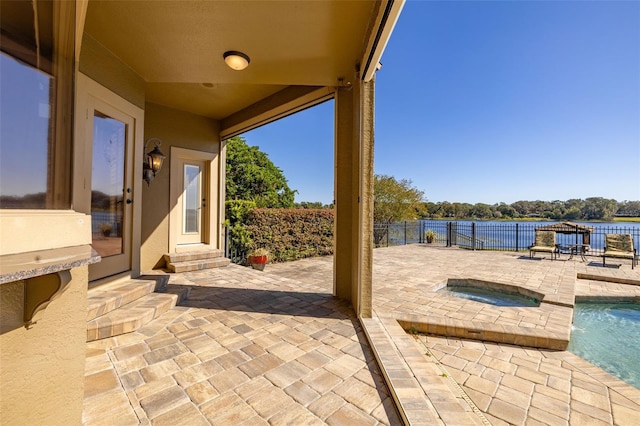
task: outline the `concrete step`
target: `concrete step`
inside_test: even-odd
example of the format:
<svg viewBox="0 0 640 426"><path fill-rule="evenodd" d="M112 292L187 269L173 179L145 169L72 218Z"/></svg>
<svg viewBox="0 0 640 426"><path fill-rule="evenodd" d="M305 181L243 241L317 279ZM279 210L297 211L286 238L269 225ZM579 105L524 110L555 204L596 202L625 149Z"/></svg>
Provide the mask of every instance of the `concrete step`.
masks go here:
<svg viewBox="0 0 640 426"><path fill-rule="evenodd" d="M179 273L214 268L225 267L229 265L230 259L219 257L217 258L203 259L172 263L167 263L167 269L171 272Z"/></svg>
<svg viewBox="0 0 640 426"><path fill-rule="evenodd" d="M129 280L112 283L93 288L88 291L87 321L90 321L98 317L106 314L132 302L148 294L152 293L158 288L158 284L156 280L137 279L129 279Z"/></svg>
<svg viewBox="0 0 640 426"><path fill-rule="evenodd" d="M168 264L171 263L175 263L198 260L218 258L222 258L224 254L223 250L219 250L214 250L196 251L177 253L169 253L164 255L165 262Z"/></svg>
<svg viewBox="0 0 640 426"><path fill-rule="evenodd" d="M137 330L169 310L188 297L190 287L169 285L163 292L150 293L105 314L88 321L87 326L87 341L97 340L111 337L131 332Z"/></svg>

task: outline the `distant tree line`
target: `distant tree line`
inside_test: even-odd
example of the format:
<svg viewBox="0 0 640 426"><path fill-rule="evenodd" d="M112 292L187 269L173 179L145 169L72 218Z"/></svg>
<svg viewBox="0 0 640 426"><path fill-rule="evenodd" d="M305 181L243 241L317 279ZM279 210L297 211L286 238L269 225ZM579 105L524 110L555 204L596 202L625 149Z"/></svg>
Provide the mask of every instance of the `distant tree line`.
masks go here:
<svg viewBox="0 0 640 426"><path fill-rule="evenodd" d="M321 202L310 202L304 201L302 202L298 202L294 203L294 208L299 209L333 209L334 205L332 204L324 204Z"/></svg>
<svg viewBox="0 0 640 426"><path fill-rule="evenodd" d="M572 199L565 201L518 201L511 204L499 203L491 205L482 203L473 204L454 202L425 202L419 214L424 218L445 219L486 219L545 218L545 219L575 221L582 220L594 220L609 221L616 217L640 217L640 201L627 201L619 202L614 199L608 199L600 197L592 197L584 199Z"/></svg>

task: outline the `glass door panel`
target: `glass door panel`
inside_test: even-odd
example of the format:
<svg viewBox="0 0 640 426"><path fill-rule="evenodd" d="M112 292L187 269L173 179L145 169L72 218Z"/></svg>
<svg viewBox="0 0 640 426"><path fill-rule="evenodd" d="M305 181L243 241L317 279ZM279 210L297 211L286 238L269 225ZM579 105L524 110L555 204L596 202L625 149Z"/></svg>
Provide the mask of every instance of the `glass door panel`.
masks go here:
<svg viewBox="0 0 640 426"><path fill-rule="evenodd" d="M186 234L200 233L201 190L201 171L198 165L184 164L184 190L183 195L184 199L183 206L183 233Z"/></svg>
<svg viewBox="0 0 640 426"><path fill-rule="evenodd" d="M125 220L125 185L126 139L127 127L125 123L110 117L98 111L94 111L92 171L91 211L92 223L92 245L102 258L123 254L125 252L124 231L126 225Z"/></svg>
<svg viewBox="0 0 640 426"><path fill-rule="evenodd" d="M206 201L205 197L206 179L206 162L191 158L176 158L175 162L178 192L176 193L179 209L176 216L176 245L201 245L204 241L204 228L206 228Z"/></svg>

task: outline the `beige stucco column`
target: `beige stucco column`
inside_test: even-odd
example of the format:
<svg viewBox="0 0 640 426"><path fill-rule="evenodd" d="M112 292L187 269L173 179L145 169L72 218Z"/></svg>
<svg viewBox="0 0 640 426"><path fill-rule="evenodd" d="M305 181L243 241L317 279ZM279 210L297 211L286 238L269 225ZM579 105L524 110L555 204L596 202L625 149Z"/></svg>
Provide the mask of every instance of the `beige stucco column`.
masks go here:
<svg viewBox="0 0 640 426"><path fill-rule="evenodd" d="M337 88L335 99L335 221L334 233L335 243L334 266L334 294L339 297L351 301L358 316L372 317L372 246L373 208L373 158L374 124L374 80L363 82L358 79L351 88Z"/></svg>
<svg viewBox="0 0 640 426"><path fill-rule="evenodd" d="M25 289L26 284L24 280L0 285L0 425L80 425L82 418L86 344L87 290L88 274L86 265L71 270L71 280L62 292L43 310L39 312L36 323L27 328L23 324Z"/></svg>

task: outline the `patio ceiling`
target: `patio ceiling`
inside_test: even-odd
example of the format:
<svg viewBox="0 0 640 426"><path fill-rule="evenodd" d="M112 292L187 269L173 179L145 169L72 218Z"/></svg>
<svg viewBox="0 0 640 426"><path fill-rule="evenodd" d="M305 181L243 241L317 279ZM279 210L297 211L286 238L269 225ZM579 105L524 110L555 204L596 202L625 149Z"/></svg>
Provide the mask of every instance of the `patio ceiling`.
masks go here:
<svg viewBox="0 0 640 426"><path fill-rule="evenodd" d="M90 0L85 23L85 31L125 63L146 82L146 99L152 102L221 120L290 86L336 86L340 78L353 82L356 64L365 63L376 46L374 39L379 29L387 27L378 44L383 48L395 18L385 21L386 14L393 2L364 0L358 1L124 1ZM234 71L227 67L222 58L224 51L239 50L251 57L249 68L242 71Z"/></svg>

